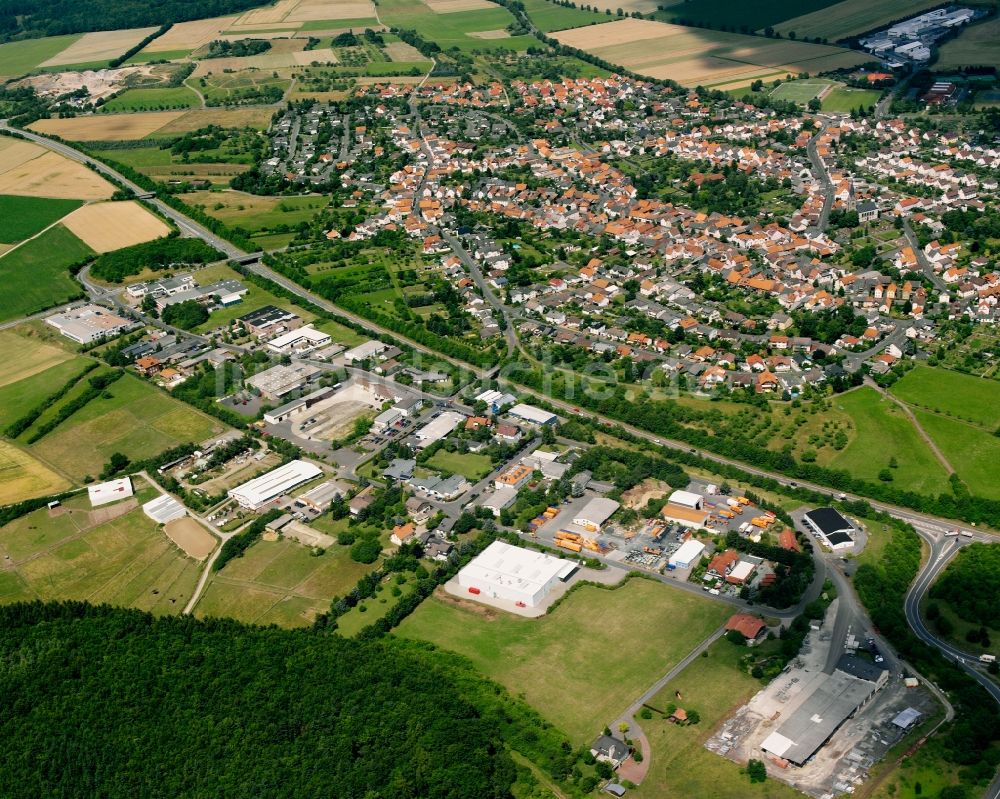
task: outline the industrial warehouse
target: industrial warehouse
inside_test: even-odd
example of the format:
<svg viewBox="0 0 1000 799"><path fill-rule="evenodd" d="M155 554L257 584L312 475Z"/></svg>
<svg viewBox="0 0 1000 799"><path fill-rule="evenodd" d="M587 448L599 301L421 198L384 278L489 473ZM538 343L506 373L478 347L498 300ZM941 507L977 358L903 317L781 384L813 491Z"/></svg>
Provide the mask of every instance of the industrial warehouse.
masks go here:
<svg viewBox="0 0 1000 799"><path fill-rule="evenodd" d="M531 550L510 545L500 541L495 541L458 573L457 581L468 594L509 601L520 607L535 607L543 600L553 587L569 578L577 569L576 563Z"/></svg>
<svg viewBox="0 0 1000 799"><path fill-rule="evenodd" d="M834 508L826 507L815 509L805 514L803 520L812 533L832 550L848 549L854 546L853 534L855 533L855 528L843 515Z"/></svg>
<svg viewBox="0 0 1000 799"><path fill-rule="evenodd" d="M302 460L294 460L231 490L227 494L246 509L256 511L296 487L323 474L322 470L313 464Z"/></svg>

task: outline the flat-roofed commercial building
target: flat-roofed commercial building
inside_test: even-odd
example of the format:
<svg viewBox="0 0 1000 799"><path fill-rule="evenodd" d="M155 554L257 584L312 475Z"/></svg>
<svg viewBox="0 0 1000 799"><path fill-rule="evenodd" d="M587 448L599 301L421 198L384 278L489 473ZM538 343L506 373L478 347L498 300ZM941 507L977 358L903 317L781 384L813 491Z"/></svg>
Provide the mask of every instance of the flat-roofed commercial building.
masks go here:
<svg viewBox="0 0 1000 799"><path fill-rule="evenodd" d="M702 495L684 490L676 490L668 497L668 502L675 505L679 505L687 508L697 510L702 508L703 504L703 497Z"/></svg>
<svg viewBox="0 0 1000 799"><path fill-rule="evenodd" d="M88 344L105 337L115 336L133 327L133 322L96 305L85 305L79 308L70 310L47 317L44 322L56 329L64 336L81 344Z"/></svg>
<svg viewBox="0 0 1000 799"><path fill-rule="evenodd" d="M133 488L129 477L109 481L88 487L89 498L93 507L128 498L133 496Z"/></svg>
<svg viewBox="0 0 1000 799"><path fill-rule="evenodd" d="M513 546L500 541L495 541L458 573L458 583L472 594L524 604L529 607L536 607L556 584L567 579L577 568L575 563L535 551Z"/></svg>
<svg viewBox="0 0 1000 799"><path fill-rule="evenodd" d="M522 403L515 405L508 410L509 414L526 422L537 425L547 425L555 423L559 418L555 414L536 407Z"/></svg>
<svg viewBox="0 0 1000 799"><path fill-rule="evenodd" d="M701 559L705 549L705 544L695 539L690 539L682 544L680 548L669 557L668 562L671 566L678 568L690 568L698 563Z"/></svg>
<svg viewBox="0 0 1000 799"><path fill-rule="evenodd" d="M465 418L462 414L452 411L446 411L415 432L415 436L419 442L419 447L426 447L439 440L444 438L464 422Z"/></svg>
<svg viewBox="0 0 1000 799"><path fill-rule="evenodd" d="M589 532L598 532L606 521L619 509L620 505L617 501L601 497L596 497L588 502L577 514L573 522Z"/></svg>
<svg viewBox="0 0 1000 799"><path fill-rule="evenodd" d="M707 529L707 521L710 515L706 510L696 510L689 507L668 502L661 511L662 516L667 520L688 528L695 529Z"/></svg>
<svg viewBox="0 0 1000 799"><path fill-rule="evenodd" d="M803 516L803 520L807 527L811 530L828 546L834 550L849 548L854 545L853 535L855 528L845 517L834 508L825 507L811 510Z"/></svg>
<svg viewBox="0 0 1000 799"><path fill-rule="evenodd" d="M248 510L258 510L299 485L322 475L322 470L313 464L302 460L294 460L231 490L227 494Z"/></svg>

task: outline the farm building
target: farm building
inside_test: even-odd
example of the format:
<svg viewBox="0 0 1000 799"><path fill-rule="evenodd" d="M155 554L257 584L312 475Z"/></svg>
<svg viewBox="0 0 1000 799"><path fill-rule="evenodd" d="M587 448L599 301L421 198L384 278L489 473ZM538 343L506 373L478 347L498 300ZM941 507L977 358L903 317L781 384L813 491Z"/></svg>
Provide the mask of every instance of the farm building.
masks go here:
<svg viewBox="0 0 1000 799"><path fill-rule="evenodd" d="M417 430L414 434L418 441L420 447L426 447L446 437L466 419L462 414L452 411L445 411L439 416Z"/></svg>
<svg viewBox="0 0 1000 799"><path fill-rule="evenodd" d="M708 519L710 515L707 511L701 510L695 510L688 507L668 502L661 511L662 516L668 521L676 523L682 526L694 529L706 529Z"/></svg>
<svg viewBox="0 0 1000 799"><path fill-rule="evenodd" d="M81 344L88 344L103 338L115 336L131 328L135 323L96 305L85 305L79 308L73 309L47 317L44 322L56 329L64 336Z"/></svg>
<svg viewBox="0 0 1000 799"><path fill-rule="evenodd" d="M133 489L130 478L126 477L87 487L91 504L95 507L115 501L128 498L133 496Z"/></svg>
<svg viewBox="0 0 1000 799"><path fill-rule="evenodd" d="M597 497L588 502L579 512L577 516L573 519L573 523L580 526L589 532L598 532L606 521L619 509L620 504L612 499Z"/></svg>
<svg viewBox="0 0 1000 799"><path fill-rule="evenodd" d="M679 568L686 569L696 565L700 561L706 546L701 542L694 539L690 539L683 543L680 548L669 557L669 565Z"/></svg>
<svg viewBox="0 0 1000 799"><path fill-rule="evenodd" d="M168 495L162 495L146 503L142 507L143 513L157 523L164 524L168 522L186 516L186 510L180 502Z"/></svg>
<svg viewBox="0 0 1000 799"><path fill-rule="evenodd" d="M542 553L510 545L500 541L495 541L458 573L458 583L471 594L521 603L529 607L536 607L556 584L567 579L576 569L576 564Z"/></svg>
<svg viewBox="0 0 1000 799"><path fill-rule="evenodd" d="M675 490L668 498L669 503L695 510L700 510L703 506L703 496L699 494L683 490Z"/></svg>
<svg viewBox="0 0 1000 799"><path fill-rule="evenodd" d="M794 712L772 733L761 744L762 749L797 766L802 766L823 746L842 724L868 702L888 680L888 671L852 655L844 654L832 674L816 673L811 686L806 686L804 690L813 689Z"/></svg>
<svg viewBox="0 0 1000 799"><path fill-rule="evenodd" d="M558 418L555 414L527 404L520 403L510 408L509 414L525 422L537 425L547 425L554 424Z"/></svg>
<svg viewBox="0 0 1000 799"><path fill-rule="evenodd" d="M322 470L313 464L302 460L294 460L231 490L227 494L237 501L241 506L250 510L257 510L299 485L322 475Z"/></svg>
<svg viewBox="0 0 1000 799"><path fill-rule="evenodd" d="M833 550L837 550L852 547L854 543L852 535L855 531L853 525L841 514L835 508L816 508L803 516L803 520L807 527L828 546Z"/></svg>

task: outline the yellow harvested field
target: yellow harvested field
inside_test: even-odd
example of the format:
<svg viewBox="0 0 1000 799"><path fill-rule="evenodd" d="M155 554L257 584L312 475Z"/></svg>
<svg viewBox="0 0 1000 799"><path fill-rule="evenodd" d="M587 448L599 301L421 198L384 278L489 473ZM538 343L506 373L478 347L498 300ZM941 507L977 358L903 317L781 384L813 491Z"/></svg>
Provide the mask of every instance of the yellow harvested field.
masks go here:
<svg viewBox="0 0 1000 799"><path fill-rule="evenodd" d="M403 41L387 43L384 47L384 49L391 60L398 62L413 62L426 60L424 56L413 46L404 42Z"/></svg>
<svg viewBox="0 0 1000 799"><path fill-rule="evenodd" d="M27 499L61 492L69 488L71 483L47 467L28 453L5 441L0 441L0 505L10 504Z"/></svg>
<svg viewBox="0 0 1000 799"><path fill-rule="evenodd" d="M120 56L157 30L157 27L93 32L86 33L67 48L41 64L42 67L75 64L82 64L110 60Z"/></svg>
<svg viewBox="0 0 1000 799"><path fill-rule="evenodd" d="M774 26L776 30L784 34L794 31L799 39L805 36L825 38L832 42L847 37L871 31L898 19L916 15L924 10L942 5L938 0L880 0L876 3L869 0L843 0L838 3L805 15L793 18Z"/></svg>
<svg viewBox="0 0 1000 799"><path fill-rule="evenodd" d="M146 242L168 235L171 228L136 201L97 203L82 206L64 218L61 223L96 252L103 253Z"/></svg>
<svg viewBox="0 0 1000 799"><path fill-rule="evenodd" d="M494 8L495 4L488 2L488 0L424 0L425 4L436 13L451 13L465 11Z"/></svg>
<svg viewBox="0 0 1000 799"><path fill-rule="evenodd" d="M469 32L467 35L471 37L485 40L489 40L510 38L510 33L503 29L497 29L495 30L491 30L476 32Z"/></svg>
<svg viewBox="0 0 1000 799"><path fill-rule="evenodd" d="M622 2L616 2L613 0L598 0L590 3L593 8L602 12L609 10L615 14L620 7L627 15L637 11L641 14L651 14L656 12L660 6L669 5L664 3L663 0L622 0Z"/></svg>
<svg viewBox="0 0 1000 799"><path fill-rule="evenodd" d="M269 24L282 22L298 3L298 0L281 0L273 5L251 10L240 16L234 27Z"/></svg>
<svg viewBox="0 0 1000 799"><path fill-rule="evenodd" d="M30 142L3 136L5 137L0 137L0 173L16 167L39 156L45 152L45 148Z"/></svg>
<svg viewBox="0 0 1000 799"><path fill-rule="evenodd" d="M334 2L327 0L301 0L283 21L290 22L303 22L348 19L359 19L372 18L376 16L374 4L368 0L338 0ZM472 0L481 2L486 0Z"/></svg>
<svg viewBox="0 0 1000 799"><path fill-rule="evenodd" d="M69 360L72 356L65 350L40 341L22 336L9 330L0 332L0 352L5 353L0 365L0 387L17 382L33 375L43 372L52 367Z"/></svg>
<svg viewBox="0 0 1000 799"><path fill-rule="evenodd" d="M216 74L240 72L247 70L268 71L309 65L315 62L323 64L335 64L339 62L336 52L330 48L321 48L305 51L300 48L296 51L272 52L251 56L237 56L207 59L199 62L192 76L196 78ZM297 40L304 46L304 40Z"/></svg>
<svg viewBox="0 0 1000 799"><path fill-rule="evenodd" d="M815 73L864 63L870 57L865 54L837 47L719 32L638 19L627 19L564 31L552 34L563 44L584 50L609 62L651 77L674 80L683 85L736 88L749 84L758 78L806 72Z"/></svg>
<svg viewBox="0 0 1000 799"><path fill-rule="evenodd" d="M143 52L164 52L197 49L213 40L218 38L222 31L230 29L236 18L234 15L174 24L163 36L157 38L146 47Z"/></svg>
<svg viewBox="0 0 1000 799"><path fill-rule="evenodd" d="M263 130L267 128L274 113L274 109L257 107L259 108L220 108L191 110L177 117L156 132L163 134L183 134L211 125L232 128L252 127Z"/></svg>
<svg viewBox="0 0 1000 799"><path fill-rule="evenodd" d="M46 134L54 134L71 141L123 141L141 139L165 126L183 115L185 111L165 111L157 112L118 114L105 114L62 119L45 119L36 121L29 126L32 130Z"/></svg>
<svg viewBox="0 0 1000 799"><path fill-rule="evenodd" d="M164 525L164 533L189 556L200 561L204 560L214 549L217 543L215 538L196 521L188 516L173 520Z"/></svg>
<svg viewBox="0 0 1000 799"><path fill-rule="evenodd" d="M40 155L0 173L0 194L67 199L97 200L110 198L116 188L93 171L81 164L39 147Z"/></svg>

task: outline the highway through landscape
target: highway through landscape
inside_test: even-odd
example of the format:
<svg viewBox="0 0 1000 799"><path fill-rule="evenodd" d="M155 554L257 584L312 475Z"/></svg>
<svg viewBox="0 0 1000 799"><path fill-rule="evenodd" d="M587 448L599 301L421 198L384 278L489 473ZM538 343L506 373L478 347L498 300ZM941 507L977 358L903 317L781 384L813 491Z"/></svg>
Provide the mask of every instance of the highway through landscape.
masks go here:
<svg viewBox="0 0 1000 799"><path fill-rule="evenodd" d="M907 595L905 609L907 621L917 636L952 660L974 679L1000 704L1000 686L982 671L978 659L935 636L920 617L919 604L937 577L963 545L970 540L992 540L991 536L970 526L855 495L842 494L843 499L867 501L875 510L885 512L912 525L928 546L929 553ZM67 145L28 131L10 129L4 120L0 120L0 129L31 140L67 157L90 166L121 184L146 201L177 225L183 235L200 238L232 259L242 261L246 268L274 282L304 300L379 335L392 337L431 357L468 370L470 364L439 353L334 305L260 263L259 254L249 254L214 234L206 228L147 192L113 169ZM748 474L774 480L788 488L802 487L825 494L833 501L836 492L827 487L791 478L715 454L698 450L683 442L664 439L611 418L588 412L588 416L609 427L618 427L656 447L687 452L716 463L736 467ZM841 597L847 598L852 626L861 623L865 616L846 578L833 566L824 571L836 584ZM569 415L579 415L581 410L569 402L543 395L531 388L511 382L512 387L524 394L533 396ZM480 284L481 274L477 284L508 322L508 347L516 345L516 336L503 305L486 286ZM985 794L986 799L1000 799L1000 779L999 775ZM491 377L500 373L500 366L482 372L481 377ZM86 287L93 292L100 289L89 282ZM959 537L947 536L951 531L960 533Z"/></svg>

